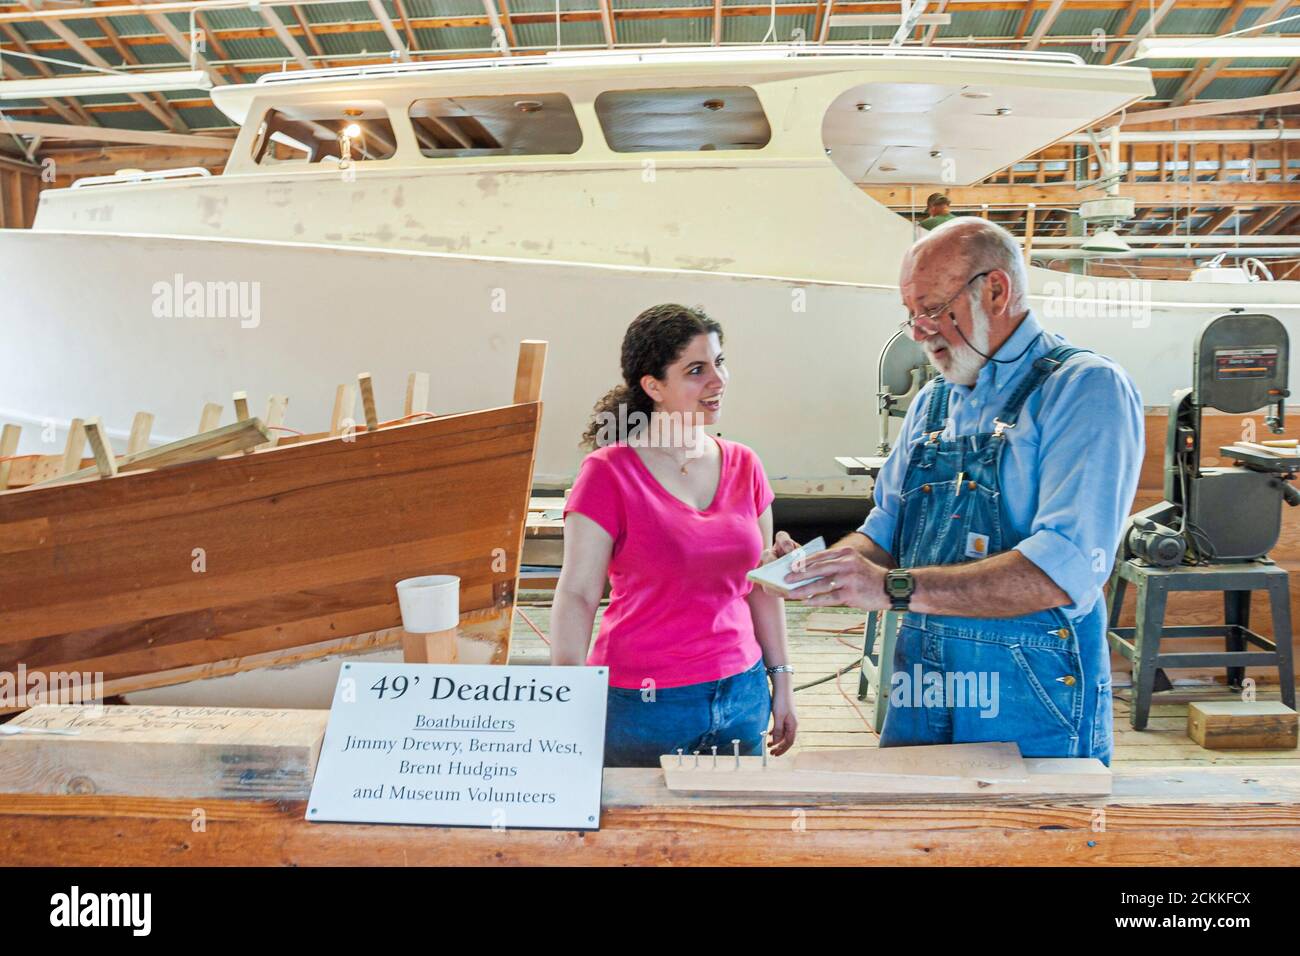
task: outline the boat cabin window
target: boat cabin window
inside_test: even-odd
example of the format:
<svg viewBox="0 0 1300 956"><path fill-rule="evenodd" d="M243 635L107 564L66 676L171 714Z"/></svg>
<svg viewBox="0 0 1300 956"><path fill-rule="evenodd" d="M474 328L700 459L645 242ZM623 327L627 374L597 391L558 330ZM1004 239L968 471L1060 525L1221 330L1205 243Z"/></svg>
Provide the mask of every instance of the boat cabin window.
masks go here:
<svg viewBox="0 0 1300 956"><path fill-rule="evenodd" d="M287 106L268 110L253 141L252 157L260 165L313 164L329 159L338 160L346 156L354 161L382 160L392 157L396 150L396 139L384 105L377 103L368 104Z"/></svg>
<svg viewBox="0 0 1300 956"><path fill-rule="evenodd" d="M509 155L551 155L576 153L582 143L582 134L570 100L563 94L531 94L447 97L423 99L414 102L410 108L410 116L422 155L432 158L446 158Z"/></svg>
<svg viewBox="0 0 1300 956"><path fill-rule="evenodd" d="M770 141L771 129L756 92L746 87L718 87L627 90L607 91L595 98L595 109L609 147L616 152L747 150L761 149Z"/></svg>

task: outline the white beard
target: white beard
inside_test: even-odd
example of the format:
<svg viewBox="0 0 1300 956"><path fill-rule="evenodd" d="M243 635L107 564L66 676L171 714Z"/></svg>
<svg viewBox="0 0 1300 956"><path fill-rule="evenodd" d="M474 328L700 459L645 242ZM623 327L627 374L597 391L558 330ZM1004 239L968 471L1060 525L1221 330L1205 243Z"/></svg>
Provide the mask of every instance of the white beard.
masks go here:
<svg viewBox="0 0 1300 956"><path fill-rule="evenodd" d="M923 344L932 364L936 365L946 380L953 384L973 386L981 369L986 363L989 350L989 319L980 302L976 300L971 303L972 326L971 345L967 345L964 341L958 346L949 345L947 358L943 361L936 361L930 349L930 341L938 340L947 345L939 335Z"/></svg>

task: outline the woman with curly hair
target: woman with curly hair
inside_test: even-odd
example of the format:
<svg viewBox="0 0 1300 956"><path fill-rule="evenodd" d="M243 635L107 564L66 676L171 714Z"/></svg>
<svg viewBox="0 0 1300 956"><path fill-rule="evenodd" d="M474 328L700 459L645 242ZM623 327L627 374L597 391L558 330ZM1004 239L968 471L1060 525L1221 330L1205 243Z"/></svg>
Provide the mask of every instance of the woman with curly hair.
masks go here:
<svg viewBox="0 0 1300 956"><path fill-rule="evenodd" d="M793 744L797 730L782 599L748 583L747 572L772 557L772 492L757 455L743 444L710 436L704 429L718 423L729 375L722 356L722 326L699 310L668 303L645 310L628 328L622 346L622 384L599 400L584 438L590 449L565 505L565 550L552 615L552 663L602 665L610 668L605 760L607 766L658 766L659 756L677 751L731 754L736 740L743 755L757 752L771 719L771 752L781 754ZM610 600L591 650L592 623L609 578Z"/></svg>

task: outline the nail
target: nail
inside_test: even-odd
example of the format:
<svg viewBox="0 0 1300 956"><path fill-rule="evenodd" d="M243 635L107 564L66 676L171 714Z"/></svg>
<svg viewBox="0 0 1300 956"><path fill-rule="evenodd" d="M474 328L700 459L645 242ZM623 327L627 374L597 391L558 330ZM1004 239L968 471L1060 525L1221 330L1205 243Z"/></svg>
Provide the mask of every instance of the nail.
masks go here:
<svg viewBox="0 0 1300 956"><path fill-rule="evenodd" d="M694 764L694 768L698 769L699 763L699 750L693 752L695 759Z"/></svg>
<svg viewBox="0 0 1300 956"><path fill-rule="evenodd" d="M683 749L678 747L677 751L678 758L678 765L679 767L683 766Z"/></svg>
<svg viewBox="0 0 1300 956"><path fill-rule="evenodd" d="M712 768L717 770L717 746L715 745L711 747L712 755Z"/></svg>
<svg viewBox="0 0 1300 956"><path fill-rule="evenodd" d="M738 771L741 765L740 760L740 739L733 739L732 742L735 759L735 767Z"/></svg>

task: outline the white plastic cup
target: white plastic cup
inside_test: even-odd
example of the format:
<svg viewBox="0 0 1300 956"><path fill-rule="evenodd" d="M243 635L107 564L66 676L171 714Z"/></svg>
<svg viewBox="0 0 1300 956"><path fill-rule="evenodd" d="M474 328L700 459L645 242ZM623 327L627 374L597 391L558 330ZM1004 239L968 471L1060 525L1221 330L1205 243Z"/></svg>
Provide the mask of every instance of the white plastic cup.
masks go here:
<svg viewBox="0 0 1300 956"><path fill-rule="evenodd" d="M452 575L430 575L405 579L398 582L396 586L404 631L416 634L431 634L455 629L459 622L459 597L460 577Z"/></svg>

